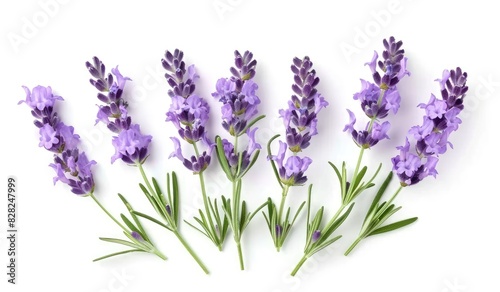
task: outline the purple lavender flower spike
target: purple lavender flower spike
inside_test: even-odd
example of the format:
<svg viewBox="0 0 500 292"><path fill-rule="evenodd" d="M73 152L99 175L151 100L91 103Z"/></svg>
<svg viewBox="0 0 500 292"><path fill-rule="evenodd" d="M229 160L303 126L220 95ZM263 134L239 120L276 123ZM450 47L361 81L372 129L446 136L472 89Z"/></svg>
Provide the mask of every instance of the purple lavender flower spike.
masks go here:
<svg viewBox="0 0 500 292"><path fill-rule="evenodd" d="M253 59L253 54L247 51L242 55L237 51L235 51L235 62L236 68L232 66L230 70L233 76L229 78L222 78L217 81L216 86L216 91L211 95L216 99L222 103L221 111L223 120L222 124L223 128L233 136L239 136L243 134L248 124L258 113L257 107L260 102L260 100L256 93L258 86L252 79L255 74L255 68L257 61Z"/></svg>
<svg viewBox="0 0 500 292"><path fill-rule="evenodd" d="M99 109L97 115L96 124L99 122L106 124L108 129L118 135L113 137L112 144L115 149L115 153L111 158L111 163L119 159L128 164L143 164L149 154L148 147L152 139L151 135L143 135L138 124L133 124L127 110L128 104L122 97L126 82L132 80L122 75L117 66L111 70L111 73L106 74L105 65L97 57L93 57L93 63L86 62L86 66L90 74L96 79L90 79L90 82L99 92L97 96L99 100L105 103L104 105L97 105Z"/></svg>
<svg viewBox="0 0 500 292"><path fill-rule="evenodd" d="M74 133L74 128L66 125L60 121L57 114L54 110L56 100L63 100L62 97L53 94L51 87L36 86L31 92L27 87L22 86L27 95L26 100L18 103L26 103L32 110L33 115L37 120L33 123L39 128L40 140L39 146L44 148L54 153L54 163L48 165L55 170L56 175L53 180L54 184L59 181L70 186L72 192L78 195L86 196L92 193L95 186L91 170L91 166L96 164L95 160L89 161L84 152L80 152L78 148L79 140L79 136Z"/></svg>
<svg viewBox="0 0 500 292"><path fill-rule="evenodd" d="M377 57L374 57L370 63L370 68L372 72L374 81L382 90L386 90L394 86L406 75L411 74L406 69L406 65L407 61L404 56L404 50L401 49L403 42L399 41L396 42L395 38L391 36L388 40L384 39L383 42L385 49L382 54L383 60L379 60L377 64L383 72L383 76L381 76L372 63L377 62Z"/></svg>
<svg viewBox="0 0 500 292"><path fill-rule="evenodd" d="M312 69L313 64L310 60L307 56L302 59L294 58L291 69L294 74L294 83L292 87L294 94L288 104L289 108L278 111L283 119L284 124L286 128L286 140L289 148L293 153L297 153L308 147L310 144L311 137L317 134L317 115L321 109L328 106L328 102L317 91L316 87L320 80L316 75L316 71Z"/></svg>
<svg viewBox="0 0 500 292"><path fill-rule="evenodd" d="M104 63L96 57L93 58L93 64L86 62L86 66L90 73L95 79L90 79L90 82L99 92L97 96L99 100L105 103L105 105L98 105L99 109L97 115L96 123L101 122L106 124L109 130L118 134L123 130L127 130L131 125L131 119L128 115L127 111L128 103L121 97L126 83L126 81L132 80L131 79L122 75L118 69L118 66L112 69L111 72L106 75Z"/></svg>
<svg viewBox="0 0 500 292"><path fill-rule="evenodd" d="M410 148L410 143L407 137L404 146L396 147L401 153L391 159L393 164L393 171L399 178L402 186L407 186L416 184L428 176L436 176L437 172L436 167L439 155L444 154L447 150L448 146L453 147L448 140L450 134L458 129L461 121L458 117L463 108L463 100L468 89L466 85L467 73L458 68L455 70L444 70L442 79L437 79L440 85L442 100L432 94L430 99L427 104L421 104L417 106L425 110L422 126L413 126L408 132L408 136L415 140L414 148Z"/></svg>
<svg viewBox="0 0 500 292"><path fill-rule="evenodd" d="M362 110L370 120L365 129L361 130L354 129L354 125L356 120L354 114L348 110L350 118L350 122L345 126L344 130L349 132L358 146L366 149L376 145L379 141L388 137L386 134L390 126L389 122L377 123L379 120L387 117L390 111L396 114L400 106L401 98L396 86L405 75L410 75L407 69L407 59L404 55L404 50L401 49L402 43L401 41L396 42L393 36L383 42L385 49L382 54L383 60L378 60L378 54L375 50L372 60L364 65L369 65L375 83L361 79L361 90L354 94L353 98L360 101ZM377 70L377 66L383 71L383 77Z"/></svg>
<svg viewBox="0 0 500 292"><path fill-rule="evenodd" d="M173 54L167 50L161 64L168 71L165 75L168 83L171 88L168 93L172 100L169 110L166 114L166 121L172 122L178 131L179 136L184 140L190 144L195 145L201 140L209 148L197 157L193 156L189 159L182 157L180 141L176 138L171 138L174 144L174 151L169 157L175 156L182 161L185 167L197 174L206 169L210 163L213 146L211 142L207 139L206 125L209 119L210 108L206 100L194 93L195 89L195 81L201 77L197 74L194 64L187 67L182 59L184 55L182 51L176 49Z"/></svg>

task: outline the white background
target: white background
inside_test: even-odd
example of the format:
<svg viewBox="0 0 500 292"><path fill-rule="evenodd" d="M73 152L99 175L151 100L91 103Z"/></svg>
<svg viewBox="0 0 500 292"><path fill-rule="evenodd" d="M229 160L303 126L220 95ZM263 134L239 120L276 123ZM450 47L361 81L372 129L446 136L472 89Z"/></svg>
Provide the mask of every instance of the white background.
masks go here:
<svg viewBox="0 0 500 292"><path fill-rule="evenodd" d="M42 0L2 2L0 9L1 28L2 132L2 178L5 190L8 175L18 180L18 285L7 285L6 196L2 196L0 211L1 291L76 291L176 291L312 291L319 289L342 291L431 291L436 292L499 291L498 273L500 257L498 233L497 149L498 143L496 121L498 114L500 83L497 58L499 52L497 10L490 1L417 1L393 0L328 2L324 1L256 1L234 0L176 1L66 1ZM360 198L350 218L336 233L345 236L324 252L315 255L294 279L288 275L301 256L304 242L305 218L300 218L281 253L275 251L262 216L258 215L244 235L243 244L247 270L239 271L235 245L230 235L222 253L200 234L184 224L181 230L212 272L205 276L173 235L145 222L158 247L170 258L165 262L149 254L133 254L93 263L92 259L121 247L98 241L99 236L120 237L119 230L90 199L74 196L65 185L52 185L51 154L38 146L38 134L27 107L16 103L26 97L21 86L49 85L66 100L58 104L57 109L65 123L73 125L85 144L89 156L99 163L94 169L97 196L116 215L125 211L115 193L123 193L138 210L153 213L137 186L140 181L139 171L120 162L110 165L112 134L100 125L94 126L97 105L96 91L89 83L85 62L96 55L110 68L120 64L121 73L134 79L126 87L130 113L144 133L153 135L150 160L144 165L149 174L163 179L167 171L176 170L181 179L183 218L192 221L193 211L201 207L198 180L175 159L167 159L173 148L168 137L176 135L173 125L164 122L169 100L160 62L165 50L183 49L187 64L196 64L200 77L196 92L207 99L212 107L209 135L221 134L219 105L210 95L218 78L229 76L234 50L251 50L258 62L256 79L262 103L260 109L268 117L259 123L258 141L264 145L273 134L284 132L276 111L285 106L291 94L292 73L289 68L293 57L309 55L321 80L318 88L331 105L319 114L319 133L305 153L315 160L307 174L314 185L314 209L324 205L330 217L339 205L338 185L327 160L339 164L345 159L352 172L358 151L350 137L341 131L348 119L345 108L351 108L364 123L358 104L351 96L359 89L359 78L370 79L370 70L363 64L371 59L374 50L382 51L382 39L392 35L403 40L411 75L399 84L403 104L397 116L390 116L392 137L366 153L364 162L372 170L381 161L384 166L378 183L391 168L390 162L410 126L420 123L423 112L415 106L427 101L431 93L439 94L439 85L432 80L441 77L442 70L460 66L469 73L469 87L461 128L451 136L454 148L440 158L438 179L430 178L415 186L404 190L396 202L404 206L397 218L420 216L416 224L396 232L367 239L347 258L342 254L355 237L374 191L367 192ZM279 188L264 154L244 182L243 196L254 209L269 196L279 199ZM228 195L230 187L215 162L207 171L208 188L211 196ZM306 197L306 187L292 188L288 203L296 207Z"/></svg>

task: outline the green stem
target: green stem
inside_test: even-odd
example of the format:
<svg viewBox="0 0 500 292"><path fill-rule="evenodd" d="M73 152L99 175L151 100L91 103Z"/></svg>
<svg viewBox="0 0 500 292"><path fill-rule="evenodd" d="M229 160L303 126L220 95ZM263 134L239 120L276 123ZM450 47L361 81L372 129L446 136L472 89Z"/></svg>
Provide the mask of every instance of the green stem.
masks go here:
<svg viewBox="0 0 500 292"><path fill-rule="evenodd" d="M153 250L153 253L159 257L164 260L167 260L167 257L157 249L153 247L152 252Z"/></svg>
<svg viewBox="0 0 500 292"><path fill-rule="evenodd" d="M306 261L308 259L308 255L306 254L305 254L304 255L294 269L291 273L291 276L295 276L296 274L302 266Z"/></svg>
<svg viewBox="0 0 500 292"><path fill-rule="evenodd" d="M236 242L238 251L238 255L240 264L240 269L244 271L244 263L241 246L241 235L239 227L240 226L239 222L240 220L239 216L240 202L240 195L238 191L238 183L241 183L241 180L236 180L232 182L233 186L233 210L232 227L234 235L234 239Z"/></svg>
<svg viewBox="0 0 500 292"><path fill-rule="evenodd" d="M389 200L386 205L387 206L391 205L391 204L395 199L402 189L404 187L400 185L394 194Z"/></svg>
<svg viewBox="0 0 500 292"><path fill-rule="evenodd" d="M216 240L214 243L221 252L222 250L222 243L219 237L214 229L214 225L211 212L210 213L209 204L208 197L207 197L205 184L203 172L202 170L198 175L199 177L202 194L205 210L210 226L209 225L210 230L213 234L213 238Z"/></svg>
<svg viewBox="0 0 500 292"><path fill-rule="evenodd" d="M118 221L115 217L110 214L107 210L98 200L94 195L93 193L89 193L91 194L89 195L97 204L112 220L122 228L125 232L130 233L130 230L128 229Z"/></svg>
<svg viewBox="0 0 500 292"><path fill-rule="evenodd" d="M279 209L278 218L278 224L281 224L281 220L283 212L284 206L289 189L289 186L287 185L286 184L283 188L282 196L280 205Z"/></svg>
<svg viewBox="0 0 500 292"><path fill-rule="evenodd" d="M207 268L201 260L183 237L178 231L179 230L175 230L174 233L183 245L188 251L198 264L203 270L206 274L209 274L209 272Z"/></svg>
<svg viewBox="0 0 500 292"><path fill-rule="evenodd" d="M200 182L201 191L205 209L206 215L208 219L210 225L209 228L212 233L214 240L214 244L218 247L219 251L222 251L222 243L219 237L214 229L214 225L211 213L210 211L208 198L206 192L205 182L204 178L203 171L200 171L198 174ZM199 151L197 146L196 143L193 143L194 150L197 157L199 157Z"/></svg>
<svg viewBox="0 0 500 292"><path fill-rule="evenodd" d="M157 197L155 196L155 192L154 190L149 182L149 181L145 173L144 168L143 168L141 163L137 163L137 165L140 171L142 177L151 195L152 196Z"/></svg>
<svg viewBox="0 0 500 292"><path fill-rule="evenodd" d="M344 254L346 256L348 256L351 251L355 248L364 237L360 236L353 242L353 243L346 251Z"/></svg>
<svg viewBox="0 0 500 292"><path fill-rule="evenodd" d="M237 243L238 256L239 256L240 269L243 270L245 269L244 264L243 256L242 251L241 245L240 241L235 242Z"/></svg>

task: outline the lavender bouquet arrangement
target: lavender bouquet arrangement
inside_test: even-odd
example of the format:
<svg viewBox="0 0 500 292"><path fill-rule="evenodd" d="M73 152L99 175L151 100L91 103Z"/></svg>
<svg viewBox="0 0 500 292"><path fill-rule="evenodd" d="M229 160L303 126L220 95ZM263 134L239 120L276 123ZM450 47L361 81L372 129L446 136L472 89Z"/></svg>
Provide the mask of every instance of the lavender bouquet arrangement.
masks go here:
<svg viewBox="0 0 500 292"><path fill-rule="evenodd" d="M267 224L276 249L280 251L293 225L305 204L305 200L298 208L293 216L289 207L284 215L284 209L286 198L291 187L304 185L307 181L305 173L313 160L306 156L300 157L300 153L310 145L311 138L318 134L317 128L318 114L328 104L315 87L319 84L320 79L316 76L316 72L312 68L313 64L307 56L302 59L294 58L291 67L294 77L294 82L292 86L293 94L288 102L288 107L278 111L286 129L285 136L287 141L279 141L279 149L277 155L272 155L271 148L271 143L281 135L276 135L270 139L267 146L268 156L278 183L282 190L281 202L278 208L271 198L268 199L267 214L263 212ZM290 153L285 162L286 152Z"/></svg>
<svg viewBox="0 0 500 292"><path fill-rule="evenodd" d="M62 97L54 94L51 87L36 86L30 91L28 87L23 86L26 93L26 99L19 102L29 106L32 114L35 118L34 124L39 130L39 146L53 153L53 162L49 166L55 171L54 184L60 182L67 185L71 188L71 192L81 197L89 197L120 227L127 239L126 240L114 238L100 237L101 240L125 246L129 249L106 255L95 259L96 261L123 254L134 252L144 252L154 254L164 260L166 256L157 249L134 213L132 208L124 196L118 194L120 198L127 208L132 219L120 213L121 222L114 217L103 205L94 194L96 188L91 168L97 163L93 160L89 160L86 154L79 149L80 136L75 133L73 126L67 126L60 118L55 108L57 101L63 101Z"/></svg>
<svg viewBox="0 0 500 292"><path fill-rule="evenodd" d="M141 134L139 124L133 124L127 110L128 104L122 97L125 85L130 78L122 76L117 67L111 70L111 73L106 74L105 65L95 56L91 62L86 62L86 67L94 79L90 79L90 83L99 91L97 98L105 104L99 106L96 123L101 122L107 125L108 130L118 135L113 137L112 142L116 152L111 159L112 163L120 159L128 165L137 167L145 184L139 184L140 188L161 220L156 219L142 212L131 210L135 220L137 216L144 218L159 225L172 232L178 239L207 275L208 270L201 260L183 237L179 230L179 193L177 180L175 172L166 176L167 191L166 195L162 190L154 177L149 181L143 166L149 155L148 147L153 136Z"/></svg>

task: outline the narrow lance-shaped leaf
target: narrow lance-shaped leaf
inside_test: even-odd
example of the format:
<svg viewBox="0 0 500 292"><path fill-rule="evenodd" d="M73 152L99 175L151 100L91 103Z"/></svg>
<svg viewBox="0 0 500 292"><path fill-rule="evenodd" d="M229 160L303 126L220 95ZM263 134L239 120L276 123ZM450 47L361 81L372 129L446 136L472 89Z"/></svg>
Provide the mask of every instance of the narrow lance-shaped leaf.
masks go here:
<svg viewBox="0 0 500 292"><path fill-rule="evenodd" d="M383 233L388 232L404 227L413 223L419 218L417 217L412 217L414 218L410 218L392 223L385 226L379 228L371 232L368 236L370 236Z"/></svg>

